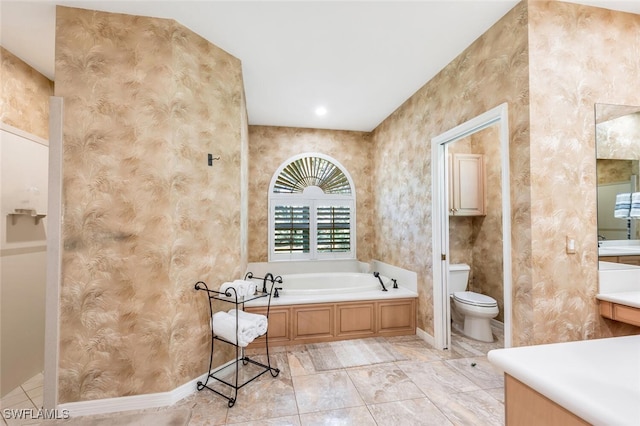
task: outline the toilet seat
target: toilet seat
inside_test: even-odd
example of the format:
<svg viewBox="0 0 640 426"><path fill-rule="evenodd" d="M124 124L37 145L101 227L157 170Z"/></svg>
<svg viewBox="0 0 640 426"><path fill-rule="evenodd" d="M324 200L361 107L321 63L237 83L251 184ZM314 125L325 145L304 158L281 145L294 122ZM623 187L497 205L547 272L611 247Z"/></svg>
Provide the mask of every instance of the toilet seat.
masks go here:
<svg viewBox="0 0 640 426"><path fill-rule="evenodd" d="M482 307L497 307L497 301L489 296L469 291L465 291L461 292L453 292L453 298L460 303L473 306Z"/></svg>

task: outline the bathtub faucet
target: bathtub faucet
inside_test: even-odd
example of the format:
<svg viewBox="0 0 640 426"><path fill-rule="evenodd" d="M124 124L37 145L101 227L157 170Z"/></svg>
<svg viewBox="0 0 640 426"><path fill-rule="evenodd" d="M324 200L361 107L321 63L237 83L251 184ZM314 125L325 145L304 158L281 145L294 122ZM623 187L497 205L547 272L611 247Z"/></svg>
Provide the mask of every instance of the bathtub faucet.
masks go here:
<svg viewBox="0 0 640 426"><path fill-rule="evenodd" d="M272 273L268 272L265 276L263 280L263 284L262 293L267 293L267 280L271 281L273 283L277 283L282 284L283 280L281 276L276 276L275 279Z"/></svg>
<svg viewBox="0 0 640 426"><path fill-rule="evenodd" d="M383 282L381 277L380 276L379 272L375 272L373 273L374 277L378 278L379 281L382 287L382 291L388 291Z"/></svg>
<svg viewBox="0 0 640 426"><path fill-rule="evenodd" d="M262 293L267 293L267 288L266 286L267 280L271 280L273 283L274 279L272 273L268 272L265 276L263 280L263 284Z"/></svg>

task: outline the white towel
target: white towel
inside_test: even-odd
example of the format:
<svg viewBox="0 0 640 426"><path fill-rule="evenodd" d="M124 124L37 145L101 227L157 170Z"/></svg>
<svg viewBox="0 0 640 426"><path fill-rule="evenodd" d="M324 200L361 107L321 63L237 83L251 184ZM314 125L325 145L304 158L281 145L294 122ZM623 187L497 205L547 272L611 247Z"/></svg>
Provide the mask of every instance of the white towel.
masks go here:
<svg viewBox="0 0 640 426"><path fill-rule="evenodd" d="M632 218L640 218L640 192L635 192L632 194L631 201L631 206L629 216Z"/></svg>
<svg viewBox="0 0 640 426"><path fill-rule="evenodd" d="M243 280L235 280L232 282L226 282L221 285L219 291L222 293L226 292L227 289L234 288L238 298L243 297L253 296L256 292L256 285L254 282ZM231 291L231 297L234 297L234 293L235 292Z"/></svg>
<svg viewBox="0 0 640 426"><path fill-rule="evenodd" d="M234 317L238 315L240 319L251 321L256 327L258 335L262 335L266 333L268 325L268 321L265 315L251 313L236 309L232 309L227 312Z"/></svg>
<svg viewBox="0 0 640 426"><path fill-rule="evenodd" d="M214 314L211 321L213 331L216 336L220 337L229 342L245 348L250 343L259 335L254 323L235 316L230 315L226 312L221 311Z"/></svg>
<svg viewBox="0 0 640 426"><path fill-rule="evenodd" d="M621 218L625 219L629 218L631 212L631 208L632 198L630 193L621 193L616 195L616 200L614 210L614 218Z"/></svg>
<svg viewBox="0 0 640 426"><path fill-rule="evenodd" d="M246 290L245 292L245 296L251 296L255 294L257 289L256 284L255 282L246 280L234 280L233 284L239 284Z"/></svg>

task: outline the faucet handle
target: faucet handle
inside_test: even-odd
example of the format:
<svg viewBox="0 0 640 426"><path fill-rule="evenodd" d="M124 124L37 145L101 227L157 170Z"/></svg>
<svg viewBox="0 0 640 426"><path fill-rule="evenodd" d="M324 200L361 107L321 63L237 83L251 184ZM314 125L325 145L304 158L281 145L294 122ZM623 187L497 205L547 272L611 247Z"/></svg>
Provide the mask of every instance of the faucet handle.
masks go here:
<svg viewBox="0 0 640 426"><path fill-rule="evenodd" d="M274 293L273 297L276 298L280 297L279 296L279 290L282 290L282 287L275 287L274 289Z"/></svg>

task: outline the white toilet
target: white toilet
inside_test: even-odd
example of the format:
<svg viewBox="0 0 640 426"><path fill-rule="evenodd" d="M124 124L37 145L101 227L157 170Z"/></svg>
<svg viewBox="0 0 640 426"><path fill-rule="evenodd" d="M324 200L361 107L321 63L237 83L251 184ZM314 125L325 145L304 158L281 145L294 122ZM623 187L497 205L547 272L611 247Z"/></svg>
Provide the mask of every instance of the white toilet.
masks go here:
<svg viewBox="0 0 640 426"><path fill-rule="evenodd" d="M448 284L450 297L453 301L452 308L452 317L455 311L464 318L464 324L462 332L467 336L480 341L489 342L493 342L493 336L490 324L490 320L498 315L499 311L497 301L489 296L469 291L465 291L467 287L469 278L470 266L466 264L449 264L449 277Z"/></svg>

